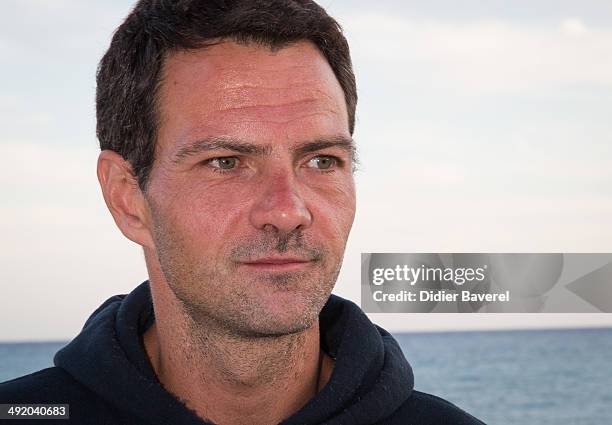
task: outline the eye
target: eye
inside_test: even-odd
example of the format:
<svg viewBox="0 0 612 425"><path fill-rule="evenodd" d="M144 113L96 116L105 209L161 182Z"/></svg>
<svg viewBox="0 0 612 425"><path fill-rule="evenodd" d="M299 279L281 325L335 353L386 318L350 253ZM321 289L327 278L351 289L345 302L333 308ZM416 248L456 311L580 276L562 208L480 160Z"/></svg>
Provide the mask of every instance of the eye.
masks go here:
<svg viewBox="0 0 612 425"><path fill-rule="evenodd" d="M228 170L236 168L238 162L238 158L234 157L219 157L215 158L212 158L204 162L206 165L210 165L214 168L220 170Z"/></svg>
<svg viewBox="0 0 612 425"><path fill-rule="evenodd" d="M328 170L338 165L338 159L332 156L319 155L313 158L308 161L307 166L311 168L315 168L321 170Z"/></svg>

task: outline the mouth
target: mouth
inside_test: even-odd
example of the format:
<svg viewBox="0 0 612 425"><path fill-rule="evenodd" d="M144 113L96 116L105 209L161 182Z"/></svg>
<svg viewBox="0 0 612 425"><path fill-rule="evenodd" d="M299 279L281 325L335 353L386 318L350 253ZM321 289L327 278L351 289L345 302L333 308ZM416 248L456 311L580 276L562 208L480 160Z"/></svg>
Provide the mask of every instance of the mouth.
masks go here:
<svg viewBox="0 0 612 425"><path fill-rule="evenodd" d="M302 270L311 266L314 262L314 260L305 258L293 257L268 257L244 262L240 264L253 271L278 272L293 271Z"/></svg>

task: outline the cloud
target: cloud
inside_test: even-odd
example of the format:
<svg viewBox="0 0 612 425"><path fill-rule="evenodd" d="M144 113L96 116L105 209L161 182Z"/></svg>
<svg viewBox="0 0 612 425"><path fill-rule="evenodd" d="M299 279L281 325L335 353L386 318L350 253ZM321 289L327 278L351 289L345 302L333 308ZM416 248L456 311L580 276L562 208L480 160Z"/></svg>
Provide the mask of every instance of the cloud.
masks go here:
<svg viewBox="0 0 612 425"><path fill-rule="evenodd" d="M588 34L588 30L581 19L577 18L569 18L561 21L561 29L563 33L570 36L579 37Z"/></svg>
<svg viewBox="0 0 612 425"><path fill-rule="evenodd" d="M104 204L96 179L95 170L97 153L94 148L76 148L13 141L0 144L0 155L3 159L3 165L0 169L0 232L4 241L0 249L0 279L4 302L0 309L0 323L17 323L18 326L2 329L0 338L13 340L69 338L76 334L89 314L104 300L113 294L126 292L146 277L141 251L136 245L126 240L118 230ZM31 317L45 317L42 321Z"/></svg>
<svg viewBox="0 0 612 425"><path fill-rule="evenodd" d="M540 24L522 25L510 22L491 20L460 23L414 19L381 15L354 15L344 19L344 26L352 43L356 63L362 68L379 67L397 81L407 83L411 80L428 81L433 85L455 91L467 91L473 94L490 94L528 92L536 87L540 89L564 87L583 84L612 88L612 56L608 53L612 42L612 30L605 28L590 28L579 18L569 18L554 25L544 23Z"/></svg>
<svg viewBox="0 0 612 425"><path fill-rule="evenodd" d="M78 187L89 187L95 180L95 167L97 155L97 151L93 146L79 148L67 146L56 146L40 143L6 141L0 144L0 157L11 160L5 161L0 172L0 188L4 191L16 185L23 187L32 187L44 184L47 190L64 191L69 184L71 191Z"/></svg>

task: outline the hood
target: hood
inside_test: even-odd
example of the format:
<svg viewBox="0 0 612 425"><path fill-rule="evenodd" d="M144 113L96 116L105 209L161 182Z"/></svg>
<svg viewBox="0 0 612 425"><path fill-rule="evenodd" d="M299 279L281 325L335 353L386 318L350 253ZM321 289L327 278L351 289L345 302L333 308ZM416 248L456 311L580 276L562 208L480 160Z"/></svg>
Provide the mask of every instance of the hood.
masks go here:
<svg viewBox="0 0 612 425"><path fill-rule="evenodd" d="M149 284L144 282L128 295L117 295L104 302L90 317L79 335L55 355L54 363L117 409L138 417L144 422L155 424L206 424L200 418L160 385L148 360L141 341L141 335L154 321L154 317ZM372 323L356 304L332 294L320 314L321 346L335 361L333 372L326 386L299 411L284 421L282 425L325 424L370 424L378 422L395 412L409 397L413 388L413 374L397 343L389 333Z"/></svg>

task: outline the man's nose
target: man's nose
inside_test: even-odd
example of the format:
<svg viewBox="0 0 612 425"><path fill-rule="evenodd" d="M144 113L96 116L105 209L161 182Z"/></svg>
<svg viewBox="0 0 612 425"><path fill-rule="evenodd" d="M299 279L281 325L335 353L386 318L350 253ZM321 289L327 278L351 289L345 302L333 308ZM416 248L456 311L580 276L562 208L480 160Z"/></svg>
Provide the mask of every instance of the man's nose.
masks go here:
<svg viewBox="0 0 612 425"><path fill-rule="evenodd" d="M289 233L295 230L304 230L310 226L313 218L304 200L299 193L296 182L291 175L280 175L278 174L269 178L262 182L263 186L261 191L257 199L250 212L250 220L253 226L262 230L274 230L283 233Z"/></svg>

